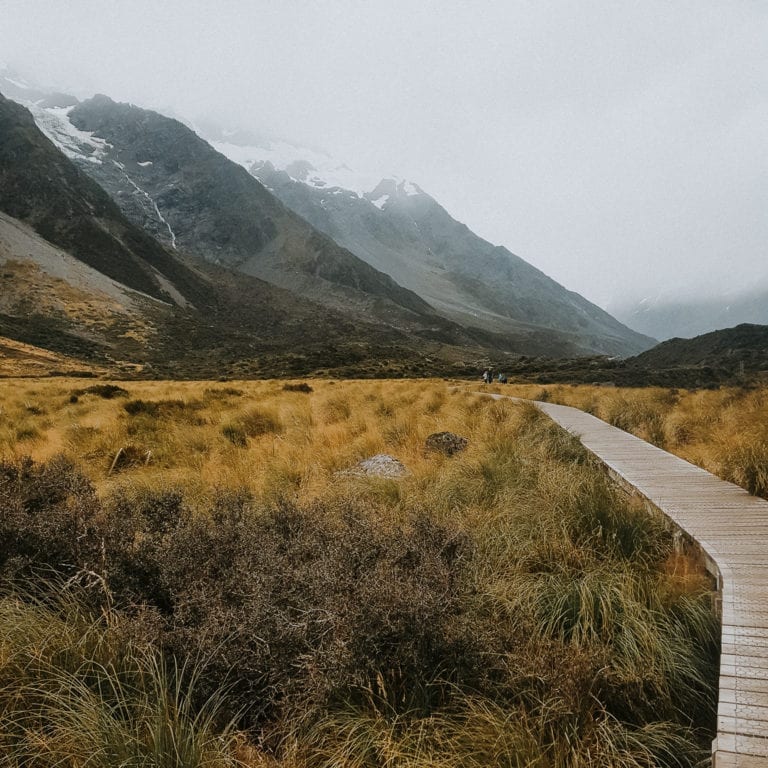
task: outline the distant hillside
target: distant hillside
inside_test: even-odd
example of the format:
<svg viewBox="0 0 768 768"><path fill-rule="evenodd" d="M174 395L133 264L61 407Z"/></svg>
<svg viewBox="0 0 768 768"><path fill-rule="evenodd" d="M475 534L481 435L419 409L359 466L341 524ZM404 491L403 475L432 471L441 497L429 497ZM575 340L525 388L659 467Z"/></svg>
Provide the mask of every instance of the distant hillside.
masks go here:
<svg viewBox="0 0 768 768"><path fill-rule="evenodd" d="M691 367L711 367L734 373L761 371L768 371L768 325L741 324L735 327L704 334L691 339L683 339L677 338L666 341L628 361L629 365L651 369L661 369Z"/></svg>

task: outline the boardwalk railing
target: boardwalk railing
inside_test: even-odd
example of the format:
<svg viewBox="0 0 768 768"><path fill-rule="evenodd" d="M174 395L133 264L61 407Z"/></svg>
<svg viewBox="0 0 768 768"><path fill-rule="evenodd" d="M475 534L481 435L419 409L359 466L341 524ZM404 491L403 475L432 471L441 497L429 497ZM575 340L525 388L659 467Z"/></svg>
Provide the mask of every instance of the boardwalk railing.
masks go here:
<svg viewBox="0 0 768 768"><path fill-rule="evenodd" d="M713 768L768 768L768 502L750 495L746 491L640 439L575 408L536 401L536 406L561 426L579 437L584 446L603 462L616 480L638 494L660 511L700 548L707 568L716 579L721 606L722 634L719 686L717 736L713 743Z"/></svg>

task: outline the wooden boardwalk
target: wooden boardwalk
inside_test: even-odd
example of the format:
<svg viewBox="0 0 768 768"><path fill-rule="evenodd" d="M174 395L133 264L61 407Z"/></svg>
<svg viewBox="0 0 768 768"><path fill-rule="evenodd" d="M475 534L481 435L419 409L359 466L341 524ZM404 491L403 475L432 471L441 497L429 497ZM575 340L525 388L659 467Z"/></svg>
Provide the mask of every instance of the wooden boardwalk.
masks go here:
<svg viewBox="0 0 768 768"><path fill-rule="evenodd" d="M603 462L618 481L633 488L660 510L701 547L710 572L716 577L722 603L722 644L720 668L717 735L713 745L713 765L717 768L768 768L768 502L750 495L746 491L638 438L577 409L538 401L538 407L564 428L578 436L584 445Z"/></svg>

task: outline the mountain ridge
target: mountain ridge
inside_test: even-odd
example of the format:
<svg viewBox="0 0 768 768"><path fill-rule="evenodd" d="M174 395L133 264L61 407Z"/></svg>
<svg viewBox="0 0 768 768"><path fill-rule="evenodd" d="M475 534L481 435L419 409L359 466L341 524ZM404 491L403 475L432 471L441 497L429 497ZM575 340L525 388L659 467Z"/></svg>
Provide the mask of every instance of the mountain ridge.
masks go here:
<svg viewBox="0 0 768 768"><path fill-rule="evenodd" d="M362 259L272 195L265 185L218 153L179 121L101 96L81 102L64 95L49 95L31 105L39 126L63 148L78 167L107 190L124 215L164 244L162 259L175 252L179 257L169 262L199 287L200 264L191 269L186 253L229 266L348 316L360 325L383 322L396 334L455 346L493 349L507 353L574 356L599 351L613 354L634 351L614 328L584 327L571 306L564 329L539 320L543 302L521 295L512 309L494 295L495 283L516 281L510 264L525 270L569 300L586 302L504 249L485 242L487 260L502 262L508 271L500 277L499 270L478 276L441 265L441 280L476 298L478 312L453 310L449 296L432 295L420 285L421 294ZM446 261L446 254L438 252L463 237L478 239L411 181L383 181L370 192L355 196L360 204L389 215L408 204L401 217L414 231L431 224L436 215L439 221L430 241L434 257ZM196 299L189 288L174 297L168 291L174 280L163 282L160 276L161 289L153 285L155 295L171 302L206 302L207 285ZM241 204L239 184L249 201L258 200L252 208ZM338 186L332 191L340 199L348 194ZM583 325L594 321L587 312ZM442 299L439 312L431 305ZM247 217L236 215L247 208Z"/></svg>
<svg viewBox="0 0 768 768"><path fill-rule="evenodd" d="M438 202L410 181L382 180L372 191L363 195L336 187L325 189L302 183L270 163L252 164L251 172L298 214L377 268L389 271L397 282L414 290L445 316L459 323L481 325L499 333L538 329L549 329L581 336L583 346L593 352L623 355L651 347L653 340L636 333L575 292L569 291L504 247L491 244L474 234L466 225L454 220Z"/></svg>
<svg viewBox="0 0 768 768"><path fill-rule="evenodd" d="M4 182L0 196L0 255L2 290L0 300L0 335L19 343L54 351L124 375L162 375L174 377L233 375L274 375L281 372L308 373L317 369L372 371L426 371L428 365L449 367L470 355L488 354L481 345L454 347L444 341L435 344L383 323L362 323L348 315L321 306L261 280L169 251L127 220L106 193L59 151L39 130L26 109L4 98L0 99L0 177ZM115 242L125 250L125 243L137 243L166 268L164 274L143 260L145 252L99 250L105 230L120 233ZM442 353L436 363L428 361L435 352ZM86 237L96 231L96 246Z"/></svg>

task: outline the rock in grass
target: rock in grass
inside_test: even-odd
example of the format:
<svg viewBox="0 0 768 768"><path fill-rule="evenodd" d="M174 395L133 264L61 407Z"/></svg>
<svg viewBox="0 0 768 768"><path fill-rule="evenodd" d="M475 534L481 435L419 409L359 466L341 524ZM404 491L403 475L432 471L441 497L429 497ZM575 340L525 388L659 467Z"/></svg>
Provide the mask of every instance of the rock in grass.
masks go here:
<svg viewBox="0 0 768 768"><path fill-rule="evenodd" d="M454 433L445 431L431 434L426 438L425 447L428 451L436 451L442 453L447 456L452 456L456 453L463 451L467 446L469 440Z"/></svg>
<svg viewBox="0 0 768 768"><path fill-rule="evenodd" d="M378 454L361 461L352 468L337 473L343 476L361 476L391 478L397 478L405 476L409 473L408 469L397 459L392 456L385 454Z"/></svg>

